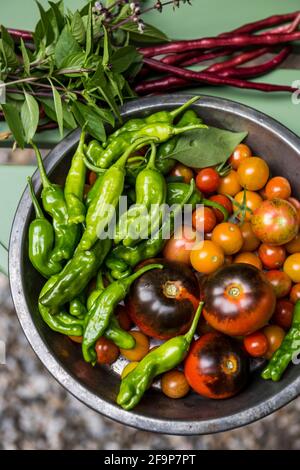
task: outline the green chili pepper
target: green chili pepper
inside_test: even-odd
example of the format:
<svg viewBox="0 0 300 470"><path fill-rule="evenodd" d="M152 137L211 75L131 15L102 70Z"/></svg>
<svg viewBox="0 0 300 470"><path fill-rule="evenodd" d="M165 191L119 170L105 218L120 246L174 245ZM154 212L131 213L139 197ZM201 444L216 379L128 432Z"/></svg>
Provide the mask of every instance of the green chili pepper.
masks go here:
<svg viewBox="0 0 300 470"><path fill-rule="evenodd" d="M82 131L78 147L72 159L71 165L66 180L64 193L67 206L70 224L76 224L84 222L86 209L85 205L83 202L84 189L86 177L86 166L84 162L84 150L85 132Z"/></svg>
<svg viewBox="0 0 300 470"><path fill-rule="evenodd" d="M163 122L157 122L159 123L147 124L145 125L137 131L125 132L121 134L111 142L94 163L100 168L109 168L112 163L125 151L127 147L133 143L136 139L149 137L158 139L159 142L164 142L172 137L190 130L207 127L206 125L202 124L189 125L181 127L176 127Z"/></svg>
<svg viewBox="0 0 300 470"><path fill-rule="evenodd" d="M94 345L98 338L102 336L104 332L107 328L114 311L118 303L125 298L132 283L140 276L144 273L152 269L160 269L164 267L159 264L151 264L144 267L130 276L123 280L119 280L115 281L109 285L97 299L93 305L89 314L89 320L83 335L82 350L84 359L88 362L93 362L95 359Z"/></svg>
<svg viewBox="0 0 300 470"><path fill-rule="evenodd" d="M174 204L180 204L183 199L187 195L190 190L190 185L182 182L171 182L167 184L167 203L170 207ZM196 188L192 195L187 203L193 205L193 208L197 204L202 204L202 195L200 191Z"/></svg>
<svg viewBox="0 0 300 470"><path fill-rule="evenodd" d="M151 143L152 151L146 168L139 173L136 180L136 202L126 213L122 214L116 227L114 239L116 244L122 241L125 246L132 246L137 243L139 239L148 238L150 231L155 232L159 226L162 218L161 205L165 203L166 197L166 183L162 174L156 170L155 164L156 152L155 144ZM134 239L130 236L130 232L137 223L141 223L139 234L139 238ZM137 218L137 213L143 214L143 216Z"/></svg>
<svg viewBox="0 0 300 470"><path fill-rule="evenodd" d="M282 375L288 366L291 361L299 355L300 351L300 301L298 300L295 305L293 315L293 319L291 327L278 350L274 353L271 359L266 367L262 373L262 378L267 379L271 379L274 381L279 381Z"/></svg>
<svg viewBox="0 0 300 470"><path fill-rule="evenodd" d="M98 241L90 251L82 251L76 252L74 256L66 265L58 276L55 284L40 299L41 303L52 311L54 311L59 307L72 300L80 294L86 287L91 279L95 276L111 247L111 240L107 238Z"/></svg>
<svg viewBox="0 0 300 470"><path fill-rule="evenodd" d="M34 192L31 177L27 178L31 197L35 212L35 218L31 223L29 227L29 259L36 270L45 277L48 278L61 271L62 267L60 263L53 261L51 257L54 243L54 232L52 224L45 217Z"/></svg>
<svg viewBox="0 0 300 470"><path fill-rule="evenodd" d="M189 192L183 196L181 202L177 204L175 208L166 216L162 225L156 234L150 238L141 242L134 247L126 247L122 245L115 247L106 259L106 266L112 270L111 273L113 277L120 276L120 269L126 269L119 265L121 260L127 264L127 266L132 267L143 261L157 256L162 250L169 237L173 235L175 221L183 206L188 203L195 190L195 184L194 180L191 180Z"/></svg>
<svg viewBox="0 0 300 470"><path fill-rule="evenodd" d="M41 179L43 187L41 195L44 210L53 218L53 223L55 235L55 243L51 258L55 263L63 260L69 260L72 256L77 245L80 232L80 227L77 225L69 223L69 216L63 190L60 185L52 184L48 179L40 152L36 145L33 142L32 145L35 151Z"/></svg>
<svg viewBox="0 0 300 470"><path fill-rule="evenodd" d="M97 194L98 194L102 183L101 184L103 174L99 174L95 182L87 194L85 202L87 206L88 207L89 207L92 201Z"/></svg>
<svg viewBox="0 0 300 470"><path fill-rule="evenodd" d="M186 109L201 97L196 96L192 98L185 103L181 106L171 111L160 111L152 114L144 118L136 118L128 120L122 127L118 129L110 135L103 146L98 142L94 140L90 142L87 151L87 155L89 159L93 162L97 162L101 156L105 148L109 146L116 138L125 133L139 130L140 129L147 124L153 124L159 122L164 122L169 124L173 124L175 118Z"/></svg>
<svg viewBox="0 0 300 470"><path fill-rule="evenodd" d="M87 312L86 301L86 297L85 293L81 293L79 296L70 301L70 304L69 311L71 315L77 317L81 317L85 316Z"/></svg>
<svg viewBox="0 0 300 470"><path fill-rule="evenodd" d="M117 399L117 403L125 409L129 410L133 408L138 404L145 392L150 386L155 377L168 371L179 365L184 359L187 354L196 329L204 302L200 302L189 331L185 335L181 335L170 339L153 351L149 352L139 363L134 370L129 373L122 381Z"/></svg>
<svg viewBox="0 0 300 470"><path fill-rule="evenodd" d="M162 143L158 148L156 163L156 166L159 171L165 175L169 173L177 163L175 159L169 158L165 158L172 153L176 146L179 136L176 136L166 142ZM202 120L196 113L196 112L192 110L187 110L183 115L179 121L176 127L182 127L193 124L201 124Z"/></svg>
<svg viewBox="0 0 300 470"><path fill-rule="evenodd" d="M122 157L109 168L102 177L99 185L98 192L91 201L86 217L86 228L80 241L77 249L82 251L89 250L103 233L106 227L108 226L115 215L115 209L123 192L126 172L125 167L126 162L129 157L136 148L139 148L147 143L151 142L154 138L144 138L135 141L132 145L127 148Z"/></svg>

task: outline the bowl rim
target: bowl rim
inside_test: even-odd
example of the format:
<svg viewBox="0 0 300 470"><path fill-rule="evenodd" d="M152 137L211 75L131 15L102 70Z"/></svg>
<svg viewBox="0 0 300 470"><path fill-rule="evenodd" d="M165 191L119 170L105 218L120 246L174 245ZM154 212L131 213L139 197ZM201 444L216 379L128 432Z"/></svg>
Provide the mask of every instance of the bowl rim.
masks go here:
<svg viewBox="0 0 300 470"><path fill-rule="evenodd" d="M46 343L40 335L36 327L26 302L25 294L21 280L22 269L21 262L21 249L24 239L24 227L28 213L29 195L27 187L23 193L15 213L10 235L9 252L9 277L12 296L16 312L22 328L32 348L43 364L56 380L69 392L83 403L99 413L120 423L144 430L169 434L186 435L208 434L224 431L243 426L264 417L288 403L300 394L300 376L275 395L250 408L224 417L199 421L175 420L160 419L141 415L133 410L129 412L122 409L114 403L108 402L80 384L51 353ZM265 114L250 107L228 99L201 94L201 99L192 106L198 108L209 106L209 108L227 110L256 122L261 126L276 132L285 143L299 153L300 159L300 140L298 136L277 121ZM124 105L121 110L122 116L126 118L132 113L141 110L150 110L159 104L163 104L169 107L180 105L196 94L185 94L181 93L139 98ZM76 129L68 135L50 151L44 161L47 172L53 171L60 162L62 154L71 150L79 139L80 130ZM35 186L41 186L37 169L33 176L33 182Z"/></svg>

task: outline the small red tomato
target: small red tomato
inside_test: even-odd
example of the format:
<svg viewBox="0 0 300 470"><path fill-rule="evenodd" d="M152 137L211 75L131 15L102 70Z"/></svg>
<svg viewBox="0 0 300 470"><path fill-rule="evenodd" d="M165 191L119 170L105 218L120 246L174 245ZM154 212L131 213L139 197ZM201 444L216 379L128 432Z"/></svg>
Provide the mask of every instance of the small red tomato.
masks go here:
<svg viewBox="0 0 300 470"><path fill-rule="evenodd" d="M132 323L131 319L127 311L127 309L126 307L122 305L118 305L116 309L115 314L117 318L119 324L121 328L125 330L125 331L129 331L131 329Z"/></svg>
<svg viewBox="0 0 300 470"><path fill-rule="evenodd" d="M197 234L195 230L191 227L187 226L183 226L168 240L164 248L163 253L163 257L170 261L174 261L183 262L186 264L190 264L190 254L193 247L197 239Z"/></svg>
<svg viewBox="0 0 300 470"><path fill-rule="evenodd" d="M290 292L290 299L293 304L295 304L299 299L300 301L300 283L296 283L292 288Z"/></svg>
<svg viewBox="0 0 300 470"><path fill-rule="evenodd" d="M97 340L95 348L97 356L97 362L100 364L111 364L116 361L118 357L120 352L118 347L111 341L105 338L106 337L102 337Z"/></svg>
<svg viewBox="0 0 300 470"><path fill-rule="evenodd" d="M89 172L88 181L89 185L91 185L92 186L95 182L98 176L97 173L96 173L92 171Z"/></svg>
<svg viewBox="0 0 300 470"><path fill-rule="evenodd" d="M235 171L236 170L237 170L242 161L246 158L247 158L251 157L252 153L250 148L245 144L239 144L235 149L229 159L229 163Z"/></svg>
<svg viewBox="0 0 300 470"><path fill-rule="evenodd" d="M298 199L291 197L289 197L288 199L288 203L289 201L295 208L297 212L298 219L298 223L300 226L300 201Z"/></svg>
<svg viewBox="0 0 300 470"><path fill-rule="evenodd" d="M266 359L271 359L271 358L276 350L280 347L283 340L285 336L285 333L283 329L276 325L271 325L264 328L263 332L267 338L268 344L268 349L265 355Z"/></svg>
<svg viewBox="0 0 300 470"><path fill-rule="evenodd" d="M291 195L291 187L289 182L286 178L279 176L270 179L266 185L265 190L265 192L267 199L275 199L273 198L288 199Z"/></svg>
<svg viewBox="0 0 300 470"><path fill-rule="evenodd" d="M277 301L275 311L271 321L280 327L287 331L290 329L292 322L294 306L292 302L288 300L284 299L281 299Z"/></svg>
<svg viewBox="0 0 300 470"><path fill-rule="evenodd" d="M220 183L220 177L217 171L213 168L205 168L201 170L200 170L196 178L196 185L201 192L205 193L210 194L216 191Z"/></svg>
<svg viewBox="0 0 300 470"><path fill-rule="evenodd" d="M224 195L218 194L210 197L209 199L219 204L225 208L228 212L230 215L233 211L232 204L229 198ZM215 208L213 208L213 210L216 216L217 220L217 222L221 222L225 219L221 211Z"/></svg>
<svg viewBox="0 0 300 470"><path fill-rule="evenodd" d="M192 179L194 176L193 170L190 168L180 163L178 163L172 170L170 174L172 176L178 176L183 178L183 182L189 184Z"/></svg>
<svg viewBox="0 0 300 470"><path fill-rule="evenodd" d="M280 246L273 246L264 243L260 245L258 252L260 258L263 264L266 269L276 269L280 268L283 264L285 260L286 256L286 251L284 247Z"/></svg>
<svg viewBox="0 0 300 470"><path fill-rule="evenodd" d="M202 206L197 209L193 212L192 218L192 222L194 229L201 233L207 233L211 232L214 228L217 222L216 217L214 211L210 208Z"/></svg>
<svg viewBox="0 0 300 470"><path fill-rule="evenodd" d="M292 284L291 280L287 274L285 272L277 270L270 270L272 271L265 272L265 275L272 286L273 287L276 298L282 298L288 295L291 289Z"/></svg>
<svg viewBox="0 0 300 470"><path fill-rule="evenodd" d="M250 356L255 357L261 357L265 355L268 349L268 342L266 337L261 331L257 331L249 335L244 338L244 345L245 349Z"/></svg>
<svg viewBox="0 0 300 470"><path fill-rule="evenodd" d="M274 199L272 200L265 200L255 211L251 219L252 228L255 235L264 243L276 246L286 244L294 238L298 232L298 221L296 209L288 201L281 199Z"/></svg>
<svg viewBox="0 0 300 470"><path fill-rule="evenodd" d="M221 399L230 397L238 393L245 385L248 379L249 369L249 362L238 342L232 338L218 333L207 333L192 344L184 365L184 373L189 384L194 391L206 397L216 399Z"/></svg>

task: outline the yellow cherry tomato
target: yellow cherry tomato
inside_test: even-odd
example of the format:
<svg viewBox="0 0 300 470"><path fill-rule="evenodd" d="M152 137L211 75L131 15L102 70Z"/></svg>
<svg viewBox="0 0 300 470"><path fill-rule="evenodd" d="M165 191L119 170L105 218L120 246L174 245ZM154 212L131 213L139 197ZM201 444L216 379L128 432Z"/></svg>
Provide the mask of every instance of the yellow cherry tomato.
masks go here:
<svg viewBox="0 0 300 470"><path fill-rule="evenodd" d="M204 240L195 245L192 250L190 256L191 263L194 269L199 272L206 274L209 274L215 271L224 264L224 253L222 249L216 244L212 241L208 240Z"/></svg>
<svg viewBox="0 0 300 470"><path fill-rule="evenodd" d="M262 197L257 193L256 192L245 190L247 191L241 191L237 194L236 195L234 199L240 205L244 204L243 203L245 198L246 207L251 210L247 211L245 211L245 220L247 221L251 220L252 215L255 210L260 206L263 201ZM238 210L238 206L234 206L234 211ZM241 216L243 215L239 214L239 218L243 217Z"/></svg>
<svg viewBox="0 0 300 470"><path fill-rule="evenodd" d="M240 164L237 171L238 176L238 180L241 186L246 189L253 191L258 191L264 187L269 177L269 168L266 162L262 158L258 157L250 157L244 159Z"/></svg>
<svg viewBox="0 0 300 470"><path fill-rule="evenodd" d="M216 244L221 247L225 255L231 255L237 253L241 248L243 244L243 237L240 228L235 224L228 222L224 222L217 225L214 229L212 233L212 241Z"/></svg>
<svg viewBox="0 0 300 470"><path fill-rule="evenodd" d="M231 170L226 176L222 177L217 191L219 194L226 195L235 196L241 189L241 185L240 185L237 172L233 170Z"/></svg>
<svg viewBox="0 0 300 470"><path fill-rule="evenodd" d="M294 283L299 283L300 281L300 253L294 253L287 257L287 258L283 266L284 271L290 278Z"/></svg>

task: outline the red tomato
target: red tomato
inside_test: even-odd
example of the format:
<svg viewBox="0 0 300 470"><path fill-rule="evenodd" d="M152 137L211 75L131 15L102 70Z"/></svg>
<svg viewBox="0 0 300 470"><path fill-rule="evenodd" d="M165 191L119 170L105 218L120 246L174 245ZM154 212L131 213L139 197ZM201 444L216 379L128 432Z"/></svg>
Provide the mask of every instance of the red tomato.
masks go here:
<svg viewBox="0 0 300 470"><path fill-rule="evenodd" d="M264 243L260 245L258 252L260 258L263 264L266 269L276 269L280 268L283 264L285 260L286 256L286 251L284 247L280 246L276 246L268 245Z"/></svg>
<svg viewBox="0 0 300 470"><path fill-rule="evenodd" d="M275 199L273 198L288 199L291 195L291 187L289 182L286 178L279 176L270 179L266 185L265 190L265 192L267 199Z"/></svg>
<svg viewBox="0 0 300 470"><path fill-rule="evenodd" d="M88 181L89 185L91 185L92 186L95 182L98 176L97 173L96 173L92 171L89 172Z"/></svg>
<svg viewBox="0 0 300 470"><path fill-rule="evenodd" d="M183 182L189 184L192 179L194 176L193 170L190 168L180 163L177 163L170 173L171 176L178 176L183 178Z"/></svg>
<svg viewBox="0 0 300 470"><path fill-rule="evenodd" d="M190 265L190 254L193 247L195 243L197 238L197 234L195 230L188 226L184 226L176 232L166 244L163 251L163 257L170 261L176 261L183 262Z"/></svg>
<svg viewBox="0 0 300 470"><path fill-rule="evenodd" d="M206 280L203 287L204 305L203 314L208 323L217 330L232 336L243 336L251 333L263 327L270 320L275 308L276 298L272 287L265 277L264 273L260 271L255 267L249 264L235 264L222 267L215 273L209 276Z"/></svg>
<svg viewBox="0 0 300 470"><path fill-rule="evenodd" d="M277 270L272 270L265 273L265 274L268 280L271 284L274 290L275 294L277 298L282 298L288 295L291 289L292 284L291 280L287 274L285 272Z"/></svg>
<svg viewBox="0 0 300 470"><path fill-rule="evenodd" d="M255 357L261 357L265 355L268 349L268 342L266 337L261 331L257 331L249 335L244 338L244 345L245 349L250 356Z"/></svg>
<svg viewBox="0 0 300 470"><path fill-rule="evenodd" d="M275 310L274 314L272 318L272 323L274 323L280 327L287 331L290 329L292 322L294 306L292 302L288 300L284 299L281 299L277 301Z"/></svg>
<svg viewBox="0 0 300 470"><path fill-rule="evenodd" d="M281 199L274 199L272 200L265 200L255 211L251 219L252 228L255 235L264 243L272 245L282 245L287 243L293 239L298 232L298 222L297 213L294 207L288 201Z"/></svg>
<svg viewBox="0 0 300 470"><path fill-rule="evenodd" d="M125 331L129 331L131 329L132 323L131 319L129 315L126 307L122 305L118 305L115 311L115 314L117 318L119 324L121 328L125 330Z"/></svg>
<svg viewBox="0 0 300 470"><path fill-rule="evenodd" d="M232 204L229 198L224 195L218 194L216 195L214 195L209 198L212 201L216 202L221 205L227 210L230 215L233 211ZM217 209L214 208L213 210L216 216L217 220L217 222L222 222L224 219L224 217L221 211Z"/></svg>
<svg viewBox="0 0 300 470"><path fill-rule="evenodd" d="M102 337L97 340L95 348L97 356L97 362L101 364L111 364L116 361L118 357L120 352L118 347L111 341L105 338L106 337Z"/></svg>
<svg viewBox="0 0 300 470"><path fill-rule="evenodd" d="M232 396L239 392L245 385L248 379L249 367L249 362L238 342L232 338L218 333L207 333L192 344L184 365L184 374L189 384L194 391L208 398L219 399L227 398Z"/></svg>
<svg viewBox="0 0 300 470"><path fill-rule="evenodd" d="M206 233L211 232L214 228L217 222L216 217L214 212L211 208L202 206L197 209L193 212L192 218L192 222L193 226L198 232L202 233Z"/></svg>
<svg viewBox="0 0 300 470"><path fill-rule="evenodd" d="M196 185L201 192L210 194L216 191L220 183L220 177L217 171L213 168L205 168L201 170L200 170L196 178Z"/></svg>
<svg viewBox="0 0 300 470"><path fill-rule="evenodd" d="M300 283L296 283L292 288L290 292L290 298L291 302L295 304L298 301L296 300L300 300Z"/></svg>
<svg viewBox="0 0 300 470"><path fill-rule="evenodd" d="M295 208L297 212L298 219L298 223L300 226L300 201L298 199L291 197L289 199L288 197L288 202L290 202Z"/></svg>

